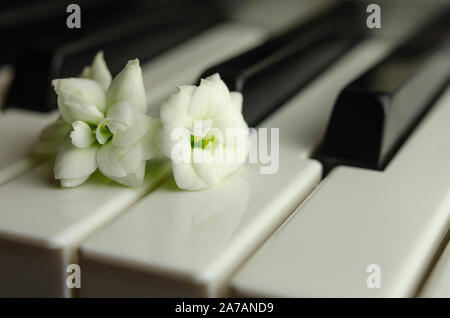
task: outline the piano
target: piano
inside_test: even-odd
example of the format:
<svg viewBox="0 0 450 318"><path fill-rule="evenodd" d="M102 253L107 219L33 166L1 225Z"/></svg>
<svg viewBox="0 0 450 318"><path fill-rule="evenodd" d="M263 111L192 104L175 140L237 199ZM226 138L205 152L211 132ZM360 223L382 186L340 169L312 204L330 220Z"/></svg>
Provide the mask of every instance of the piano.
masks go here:
<svg viewBox="0 0 450 318"><path fill-rule="evenodd" d="M261 0L231 1L129 0L125 7L121 1L77 1L81 9L81 29L66 27L68 1L45 0L40 2L22 1L0 5L0 105L0 297L428 297L450 297L450 6L444 1L405 1ZM248 163L213 188L197 191L177 190L168 160L156 158L141 187L126 188L96 173L85 183L77 188L63 189L53 180L51 161L30 153L44 127L57 118L56 99L49 83L54 78L77 76L101 49L114 76L129 59L140 58L151 116L159 117L159 106L179 85L199 83L199 79L218 72L230 89L243 93L243 116L251 128L266 129L273 142L269 159L277 163L276 173L260 173L267 163ZM366 21L370 13L366 7L374 1L381 8L381 28L368 28ZM80 286L71 285L73 265L81 271Z"/></svg>

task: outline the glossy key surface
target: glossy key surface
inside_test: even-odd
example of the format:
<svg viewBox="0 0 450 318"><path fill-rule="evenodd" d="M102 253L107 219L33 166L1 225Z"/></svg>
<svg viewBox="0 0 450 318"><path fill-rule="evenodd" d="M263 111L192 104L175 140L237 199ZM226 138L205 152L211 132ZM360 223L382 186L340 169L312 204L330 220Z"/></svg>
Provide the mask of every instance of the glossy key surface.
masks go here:
<svg viewBox="0 0 450 318"><path fill-rule="evenodd" d="M450 145L445 137L450 134L448 119L450 115L450 89L448 88L419 125L384 171L341 166L334 168L304 203L252 257L233 279L234 294L244 296L305 297L410 297L415 296L448 229L450 218L450 180L449 176Z"/></svg>

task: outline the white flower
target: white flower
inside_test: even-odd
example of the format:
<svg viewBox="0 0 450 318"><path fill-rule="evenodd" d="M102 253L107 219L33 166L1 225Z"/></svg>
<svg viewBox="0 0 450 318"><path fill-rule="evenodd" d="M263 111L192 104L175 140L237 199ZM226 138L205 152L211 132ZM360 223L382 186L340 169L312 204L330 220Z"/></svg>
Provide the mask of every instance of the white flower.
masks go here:
<svg viewBox="0 0 450 318"><path fill-rule="evenodd" d="M230 92L217 73L205 79L202 79L199 86L181 86L161 107L161 115L162 129L159 136L161 149L172 161L172 167L176 183L180 188L188 190L197 190L209 187L218 183L241 166L248 154L248 127L242 115L242 95L237 92Z"/></svg>
<svg viewBox="0 0 450 318"><path fill-rule="evenodd" d="M145 173L146 161L155 156L159 151L155 139L161 123L145 114L147 107L141 71L138 60L129 61L123 70L111 81L111 75L104 61L102 51L95 57L91 66L84 69L80 78L69 78L53 80L52 84L58 97L58 106L61 116L65 123L71 126L70 133L58 147L54 170L55 178L60 180L63 187L72 187L83 183L98 167L104 175L122 184L129 186L137 186L142 183Z"/></svg>

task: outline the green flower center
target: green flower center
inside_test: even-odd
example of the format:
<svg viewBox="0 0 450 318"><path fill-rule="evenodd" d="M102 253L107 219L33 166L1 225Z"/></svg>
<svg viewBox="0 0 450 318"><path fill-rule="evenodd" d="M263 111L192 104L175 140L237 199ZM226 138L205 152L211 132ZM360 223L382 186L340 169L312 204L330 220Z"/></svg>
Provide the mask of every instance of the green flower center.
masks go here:
<svg viewBox="0 0 450 318"><path fill-rule="evenodd" d="M215 139L214 135L211 135L204 138L197 136L192 135L190 136L191 140L191 149L198 148L204 149L213 142L215 141Z"/></svg>
<svg viewBox="0 0 450 318"><path fill-rule="evenodd" d="M108 142L112 137L112 133L109 128L106 124L106 122L101 122L103 123L100 123L96 130L94 132L96 136L97 141L101 144L104 144Z"/></svg>

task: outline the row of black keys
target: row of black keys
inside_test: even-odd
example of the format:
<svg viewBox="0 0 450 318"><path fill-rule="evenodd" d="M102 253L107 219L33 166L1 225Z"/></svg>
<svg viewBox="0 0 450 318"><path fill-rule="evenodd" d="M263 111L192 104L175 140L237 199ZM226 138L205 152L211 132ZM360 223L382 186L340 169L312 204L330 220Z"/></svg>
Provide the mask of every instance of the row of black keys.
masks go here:
<svg viewBox="0 0 450 318"><path fill-rule="evenodd" d="M51 111L56 105L56 99L49 84L53 78L77 76L84 66L89 64L96 52L105 50L110 70L114 74L120 70L128 58L139 58L142 63L149 60L185 40L217 23L223 19L218 9L207 0L153 0L149 1L129 0L125 4L118 0L82 0L77 2L81 9L81 29L66 27L66 20L69 15L66 11L67 0L42 0L16 10L25 12L20 19L6 19L16 14L4 14L4 21L0 21L0 38L3 45L0 51L0 65L14 64L15 75L7 96L4 107L17 107L40 111ZM23 94L23 87L27 87L27 94ZM29 16L36 16L33 20Z"/></svg>
<svg viewBox="0 0 450 318"><path fill-rule="evenodd" d="M317 155L327 171L337 165L342 164L382 170L387 164L448 82L450 77L450 13L446 11L398 46L396 50L346 87L339 96L332 114L324 141ZM132 20L123 20L115 27L105 30L100 23L89 28L89 33L69 35L65 34L57 40L48 35L48 42L41 41L40 45L32 47L33 54L25 50L27 58L20 59L16 66L16 76L8 97L7 106L19 107L24 106L39 110L48 110L54 106L47 85L52 78L77 74L99 49L106 49L111 70L115 73L123 63L124 58L139 57L144 61L224 19L216 7L201 2L184 7L185 3L166 1L147 10L140 9L140 16ZM257 125L292 96L351 48L365 38L365 34L353 31L359 6L345 4L334 7L251 50L213 67L205 72L202 77L218 72L231 90L241 91L244 96L243 116L251 126ZM25 95L21 93L23 87L32 87L34 91ZM178 6L174 11L174 3Z"/></svg>

